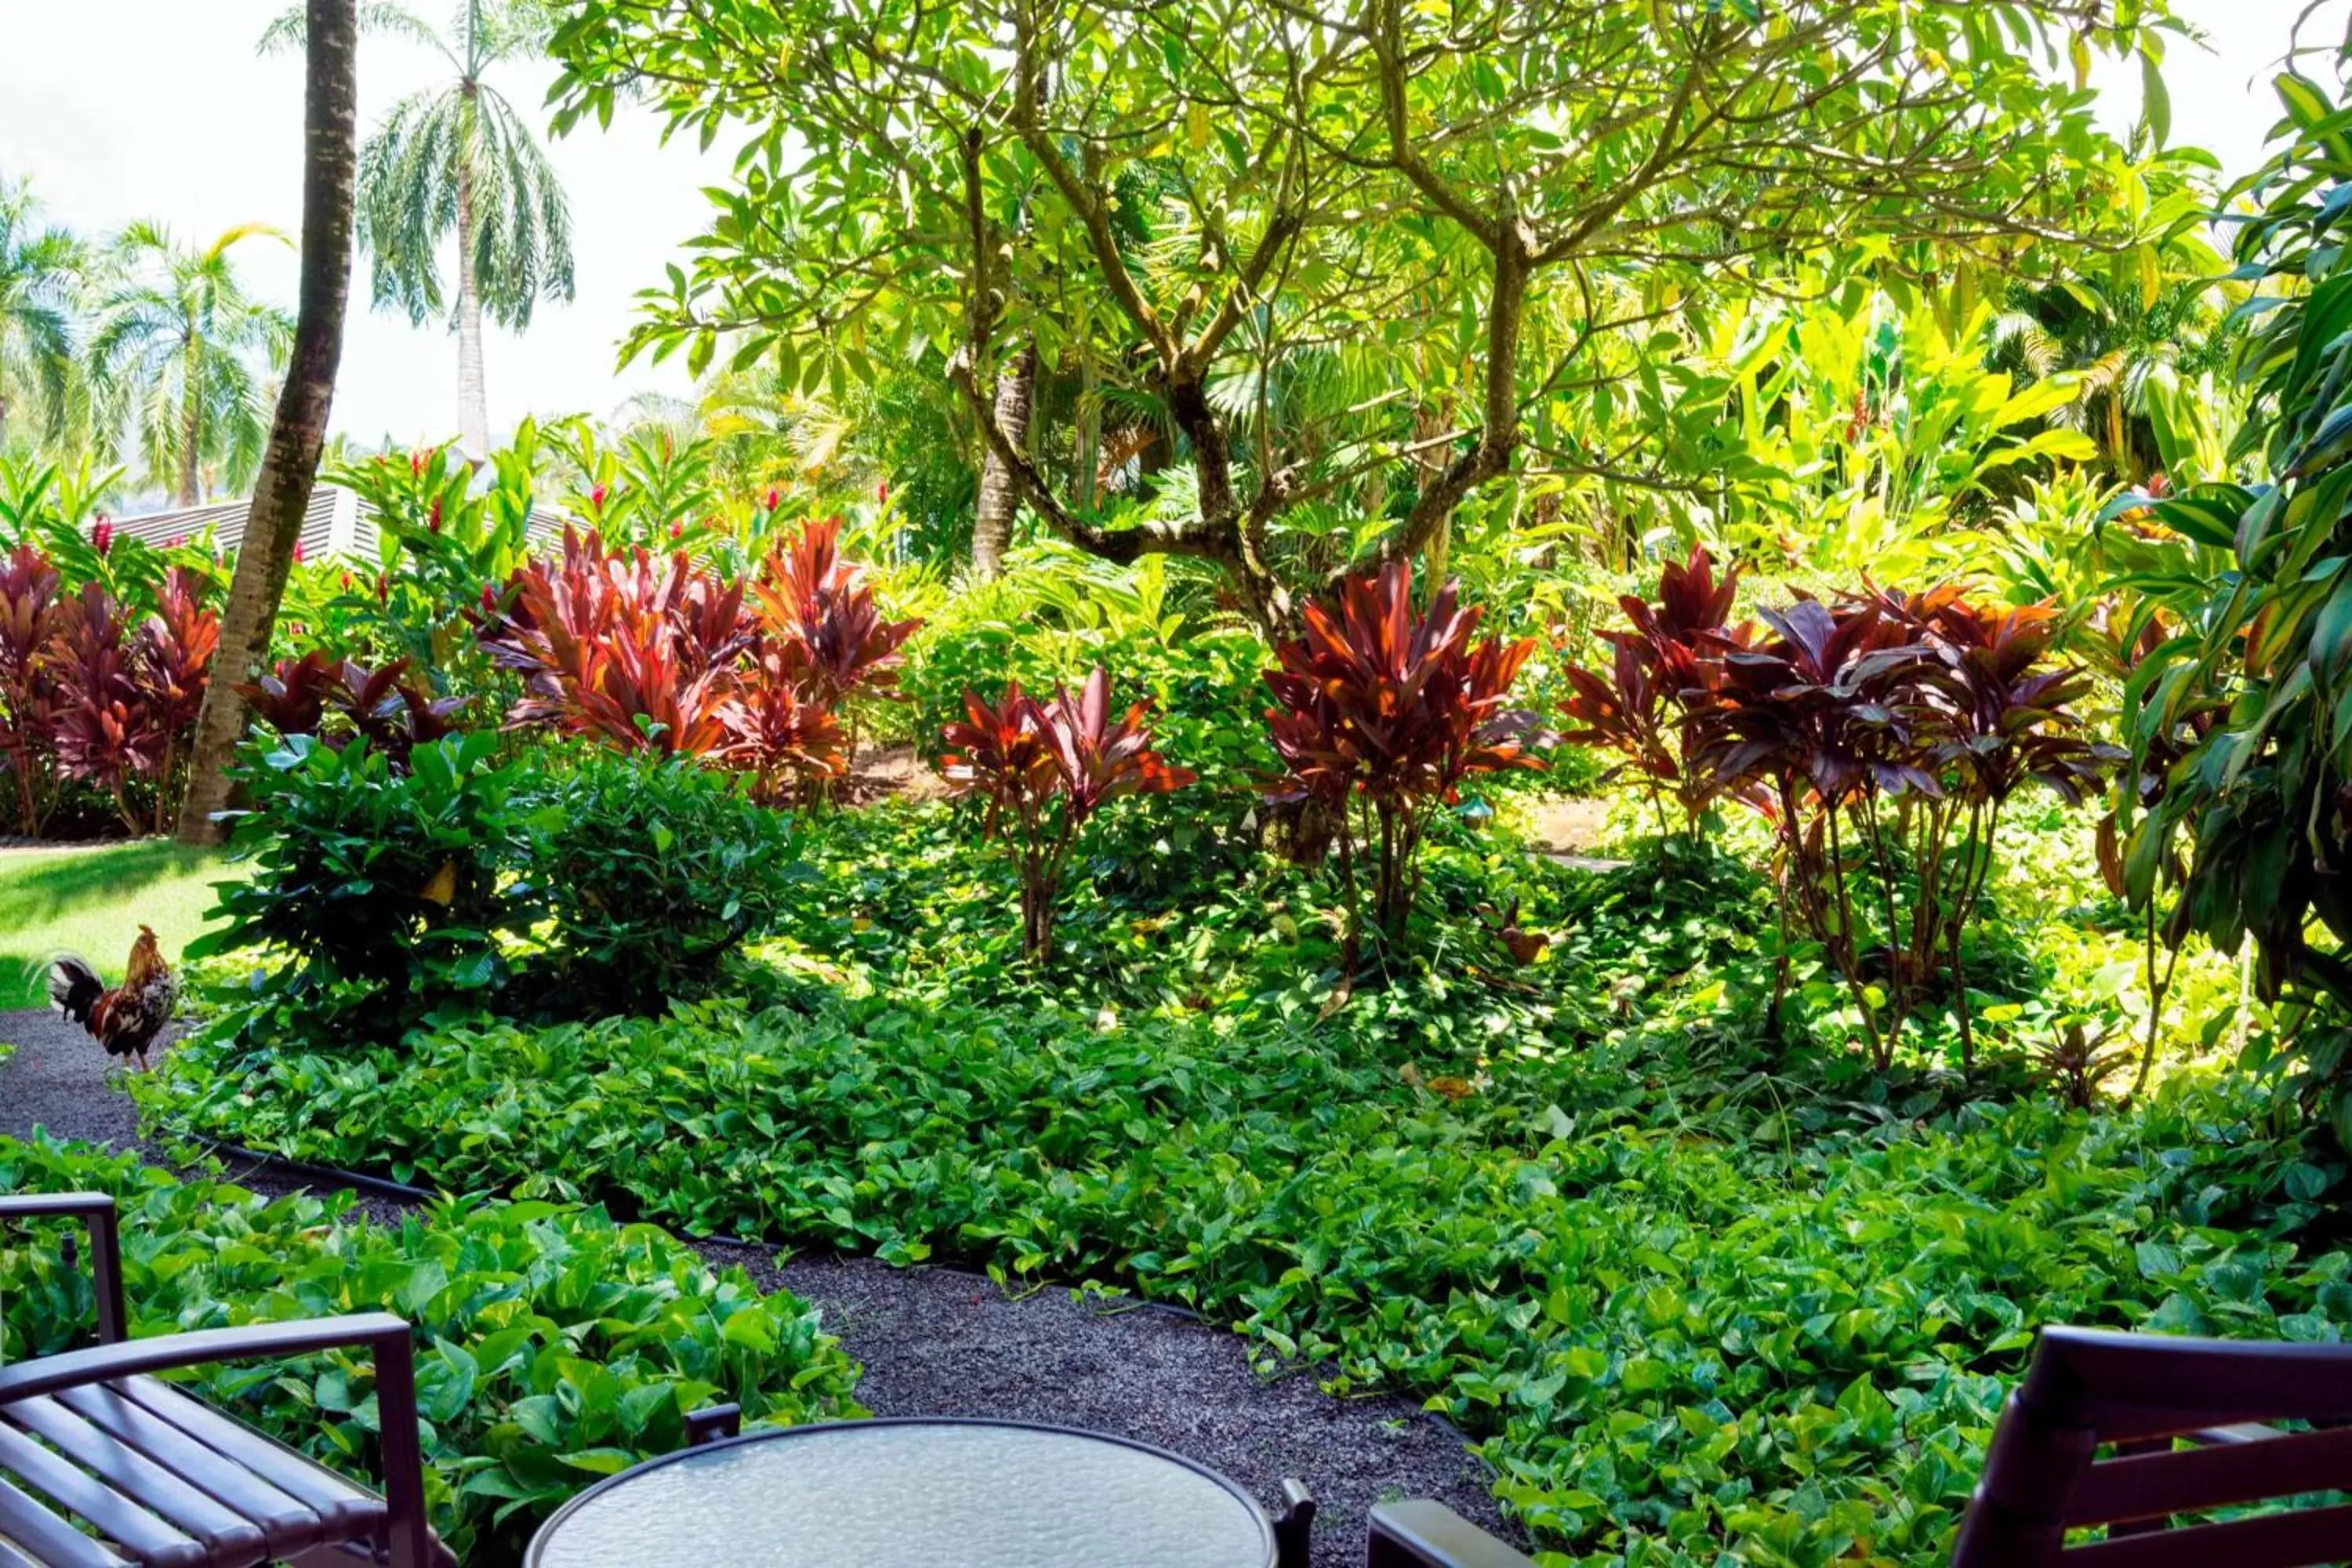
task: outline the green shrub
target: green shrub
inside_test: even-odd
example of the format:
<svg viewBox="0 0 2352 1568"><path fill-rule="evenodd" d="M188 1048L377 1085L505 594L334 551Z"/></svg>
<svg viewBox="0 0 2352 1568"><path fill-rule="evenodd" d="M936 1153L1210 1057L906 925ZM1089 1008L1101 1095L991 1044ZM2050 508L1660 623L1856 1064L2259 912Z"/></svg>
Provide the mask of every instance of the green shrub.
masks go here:
<svg viewBox="0 0 2352 1568"><path fill-rule="evenodd" d="M133 1160L0 1137L0 1192L106 1189L122 1205L125 1289L135 1336L383 1309L417 1325L419 1389L434 1523L466 1563L516 1562L532 1528L568 1496L604 1475L683 1444L683 1415L711 1403L739 1401L750 1420L783 1425L862 1414L852 1399L857 1370L805 1303L786 1292L763 1297L740 1269L719 1274L653 1226L618 1226L600 1211L542 1204L444 1204L390 1230L368 1224L344 1198L287 1197L272 1202L211 1179L180 1183ZM326 1462L376 1485L373 1402L363 1352L206 1368L193 1383L201 1395ZM0 1240L0 1363L56 1352L87 1338L93 1318L87 1268L64 1270L43 1226L30 1246L22 1232Z"/></svg>
<svg viewBox="0 0 2352 1568"><path fill-rule="evenodd" d="M775 914L788 883L800 874L789 818L751 800L740 778L706 770L690 759L624 756L596 752L568 762L543 760L537 769L524 826L520 881L514 892L546 916L544 976L565 1012L658 1012L668 998L692 996L708 988L725 957Z"/></svg>
<svg viewBox="0 0 2352 1568"><path fill-rule="evenodd" d="M215 913L226 923L189 946L190 957L265 949L276 966L257 978L243 1030L329 1045L351 1038L393 1040L439 1004L489 1001L509 977L498 938L517 916L499 883L520 832L514 805L519 769L499 762L497 737L475 732L415 745L404 773L360 738L338 749L306 736L289 737L278 748L249 751L245 773L254 803L236 818L231 858L252 866L249 879L222 884Z"/></svg>

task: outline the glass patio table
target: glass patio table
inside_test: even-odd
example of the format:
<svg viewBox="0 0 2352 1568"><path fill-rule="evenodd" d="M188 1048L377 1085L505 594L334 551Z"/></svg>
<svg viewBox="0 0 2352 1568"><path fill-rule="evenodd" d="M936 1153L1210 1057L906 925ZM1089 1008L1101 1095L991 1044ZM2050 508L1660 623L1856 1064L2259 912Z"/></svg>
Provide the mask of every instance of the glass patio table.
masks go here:
<svg viewBox="0 0 2352 1568"><path fill-rule="evenodd" d="M704 1568L723 1563L780 1568L1107 1568L1150 1563L1153 1568L1275 1568L1277 1531L1264 1509L1234 1482L1181 1456L1116 1436L1024 1423L944 1418L879 1418L760 1432L682 1450L607 1479L569 1501L535 1535L526 1568Z"/></svg>

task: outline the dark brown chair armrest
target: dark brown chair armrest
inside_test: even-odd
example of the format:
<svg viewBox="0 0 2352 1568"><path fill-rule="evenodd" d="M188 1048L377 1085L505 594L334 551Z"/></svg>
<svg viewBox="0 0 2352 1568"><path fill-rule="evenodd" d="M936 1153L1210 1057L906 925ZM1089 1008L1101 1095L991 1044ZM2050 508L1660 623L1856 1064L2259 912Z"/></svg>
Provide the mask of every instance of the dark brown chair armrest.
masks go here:
<svg viewBox="0 0 2352 1568"><path fill-rule="evenodd" d="M100 1338L103 1344L113 1345L127 1339L127 1322L121 1282L117 1207L111 1195L99 1193L0 1194L0 1221L38 1217L77 1217L82 1219L90 1236L92 1270ZM68 1240L66 1262L69 1268L73 1262Z"/></svg>
<svg viewBox="0 0 2352 1568"><path fill-rule="evenodd" d="M322 1319L261 1323L149 1337L52 1355L0 1368L0 1405L80 1385L165 1370L190 1368L227 1361L305 1354L341 1348L369 1348L381 1356L394 1350L404 1363L410 1362L411 1329L404 1321L389 1313L365 1313Z"/></svg>
<svg viewBox="0 0 2352 1568"><path fill-rule="evenodd" d="M1416 1499L1375 1506L1371 1513L1366 1568L1533 1568L1532 1561L1433 1500Z"/></svg>

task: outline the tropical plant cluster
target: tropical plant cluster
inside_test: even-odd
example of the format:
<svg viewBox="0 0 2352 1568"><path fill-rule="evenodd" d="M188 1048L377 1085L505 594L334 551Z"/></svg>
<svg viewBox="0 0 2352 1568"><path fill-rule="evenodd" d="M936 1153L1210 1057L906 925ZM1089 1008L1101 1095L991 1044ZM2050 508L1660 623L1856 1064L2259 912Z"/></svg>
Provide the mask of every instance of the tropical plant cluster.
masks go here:
<svg viewBox="0 0 2352 1568"><path fill-rule="evenodd" d="M253 1040L391 1041L439 1010L491 1008L530 1015L659 1008L715 983L724 959L772 914L795 871L789 819L752 800L740 778L703 770L688 759L547 747L506 756L495 733L462 731L401 749L298 732L249 753L246 773L253 805L237 818L231 850L251 863L249 878L220 887L217 927L191 949L194 957L252 952L260 964L242 984L237 1026Z"/></svg>
<svg viewBox="0 0 2352 1568"><path fill-rule="evenodd" d="M62 821L86 830L93 819L133 834L163 830L183 789L188 743L199 712L219 634L217 564L206 552L156 550L117 533L101 513L81 530L71 518L70 486L61 492L55 469L0 469L0 817L13 833L37 837Z"/></svg>
<svg viewBox="0 0 2352 1568"><path fill-rule="evenodd" d="M2098 795L2120 750L2091 740L2074 704L2089 692L2085 672L2053 658L2058 616L2051 605L1983 607L1949 584L1917 594L1881 588L1825 601L1807 595L1760 614L1766 628L1729 621L1739 572L1718 577L1704 547L1663 572L1657 602L1622 601L1633 629L1603 632L1613 656L1610 672L1570 670L1570 738L1614 749L1658 807L1671 796L1694 839L1718 800L1749 805L1772 826L1783 927L1792 915L1846 984L1874 1064L1890 1066L1908 1017L1940 984L1958 1013L1962 1069L1973 1065L1965 953L1992 868L1994 837L2005 807L2029 784L2042 784L2073 806Z"/></svg>
<svg viewBox="0 0 2352 1568"><path fill-rule="evenodd" d="M858 1371L806 1303L787 1293L762 1294L739 1269L719 1273L662 1231L572 1205L448 1201L394 1226L369 1221L346 1196L266 1199L207 1175L179 1182L127 1156L0 1138L0 1192L104 1191L114 1195L122 1214L123 1279L133 1334L198 1330L360 1311L394 1310L420 1328L417 1379L428 1498L436 1529L466 1562L518 1561L533 1528L583 1484L682 1444L684 1416L716 1402L740 1402L749 1422L786 1425L862 1414L853 1396ZM364 1354L339 1352L291 1361L215 1366L197 1374L197 1392L324 1462L374 1485L375 1410ZM87 1268L61 1265L58 1227L43 1225L0 1237L0 1363L67 1350L92 1338L94 1296Z"/></svg>

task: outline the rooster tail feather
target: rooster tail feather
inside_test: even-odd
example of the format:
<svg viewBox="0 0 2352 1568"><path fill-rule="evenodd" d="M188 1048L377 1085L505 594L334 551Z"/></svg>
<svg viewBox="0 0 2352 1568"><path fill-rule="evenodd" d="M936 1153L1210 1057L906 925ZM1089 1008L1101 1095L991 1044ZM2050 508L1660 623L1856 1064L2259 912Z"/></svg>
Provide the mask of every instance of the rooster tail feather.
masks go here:
<svg viewBox="0 0 2352 1568"><path fill-rule="evenodd" d="M70 953L57 958L50 966L47 984L52 1005L61 1016L87 1029L90 1025L93 1012L105 989L100 978L87 962Z"/></svg>

